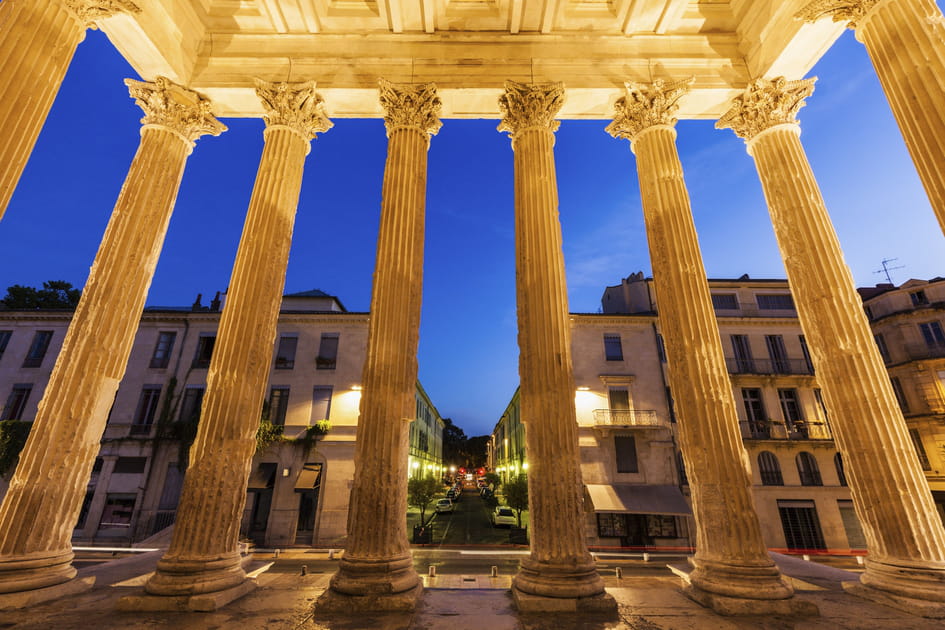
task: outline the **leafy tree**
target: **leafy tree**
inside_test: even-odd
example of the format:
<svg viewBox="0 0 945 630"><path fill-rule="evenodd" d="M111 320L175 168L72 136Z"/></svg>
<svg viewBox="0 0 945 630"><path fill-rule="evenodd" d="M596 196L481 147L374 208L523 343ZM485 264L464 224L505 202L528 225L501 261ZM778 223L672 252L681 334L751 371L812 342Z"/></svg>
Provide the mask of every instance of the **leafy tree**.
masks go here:
<svg viewBox="0 0 945 630"><path fill-rule="evenodd" d="M42 289L18 285L8 286L6 295L0 302L5 308L13 310L55 309L74 309L77 305L82 291L73 287L71 283L63 281L45 281Z"/></svg>
<svg viewBox="0 0 945 630"><path fill-rule="evenodd" d="M502 482L502 480L499 474L495 472L490 471L485 474L484 478L486 482L492 489L493 491L497 491Z"/></svg>
<svg viewBox="0 0 945 630"><path fill-rule="evenodd" d="M520 474L506 484L503 493L506 501L509 507L515 510L519 529L522 526L521 515L523 511L528 509L528 484L526 475Z"/></svg>
<svg viewBox="0 0 945 630"><path fill-rule="evenodd" d="M408 480L407 495L407 501L410 506L417 507L420 511L420 526L423 527L427 524L425 517L425 513L441 489L441 485L439 481L432 476L427 476L422 478L412 478Z"/></svg>
<svg viewBox="0 0 945 630"><path fill-rule="evenodd" d="M463 450L465 465L470 468L478 468L484 466L487 460L487 445L491 436L485 435L466 438Z"/></svg>
<svg viewBox="0 0 945 630"><path fill-rule="evenodd" d="M443 418L444 425L443 434L443 457L444 461L452 464L464 465L465 461L464 449L467 438L463 430L455 425L450 418Z"/></svg>
<svg viewBox="0 0 945 630"><path fill-rule="evenodd" d="M16 420L5 420L0 422L0 478L16 468L20 453L24 446L33 423Z"/></svg>

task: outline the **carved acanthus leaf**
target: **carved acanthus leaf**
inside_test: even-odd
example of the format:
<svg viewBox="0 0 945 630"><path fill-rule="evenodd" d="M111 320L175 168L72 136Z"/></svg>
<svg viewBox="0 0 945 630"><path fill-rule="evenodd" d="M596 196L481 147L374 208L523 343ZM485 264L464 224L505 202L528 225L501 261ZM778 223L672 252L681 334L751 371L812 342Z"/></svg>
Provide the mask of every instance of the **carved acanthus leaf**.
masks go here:
<svg viewBox="0 0 945 630"><path fill-rule="evenodd" d="M262 103L265 110L263 117L267 126L279 125L289 127L308 140L314 139L318 133L322 133L334 126L327 115L322 97L315 92L315 81L296 83L271 83L256 78L256 92Z"/></svg>
<svg viewBox="0 0 945 630"><path fill-rule="evenodd" d="M152 82L144 82L131 79L125 79L130 95L146 114L141 120L142 125L158 125L166 127L178 133L191 142L203 135L208 134L217 136L228 128L218 121L211 112L211 103L197 93L177 85L165 77L159 76Z"/></svg>
<svg viewBox="0 0 945 630"><path fill-rule="evenodd" d="M847 22L848 28L855 29L858 22L872 10L881 0L816 0L805 6L794 18L809 22L814 22L829 15L834 22Z"/></svg>
<svg viewBox="0 0 945 630"><path fill-rule="evenodd" d="M442 103L437 94L435 83L415 84L396 84L380 77L379 82L379 99L384 112L385 127L389 136L397 127L412 127L417 128L429 137L436 134L442 126L439 116L442 108Z"/></svg>
<svg viewBox="0 0 945 630"><path fill-rule="evenodd" d="M505 81L505 93L499 99L499 106L502 118L497 131L508 131L513 140L518 133L530 128L540 128L555 132L561 123L555 118L564 103L565 95L563 84L559 82L539 84L529 84L512 81Z"/></svg>
<svg viewBox="0 0 945 630"><path fill-rule="evenodd" d="M142 9L130 0L63 0L66 7L88 28L96 29L97 27L94 21L107 18L119 13L139 13Z"/></svg>
<svg viewBox="0 0 945 630"><path fill-rule="evenodd" d="M659 78L651 84L629 82L625 83L626 94L615 102L615 118L604 130L616 138L622 138L632 141L637 134L649 127L660 125L674 126L677 121L675 114L678 109L678 100L689 91L689 86L694 82L694 78L669 83Z"/></svg>
<svg viewBox="0 0 945 630"><path fill-rule="evenodd" d="M735 98L732 106L717 122L715 126L720 129L731 128L739 136L747 141L759 133L776 125L797 122L796 117L798 110L805 105L804 99L813 93L816 77L802 80L788 81L782 76L771 80L757 79L751 83L744 94Z"/></svg>

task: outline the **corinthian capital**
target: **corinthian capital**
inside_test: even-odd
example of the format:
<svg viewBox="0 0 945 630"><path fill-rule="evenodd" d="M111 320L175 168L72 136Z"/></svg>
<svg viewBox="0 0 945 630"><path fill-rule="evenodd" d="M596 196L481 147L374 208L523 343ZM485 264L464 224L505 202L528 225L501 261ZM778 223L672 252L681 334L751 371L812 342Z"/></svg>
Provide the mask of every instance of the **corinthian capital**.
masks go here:
<svg viewBox="0 0 945 630"><path fill-rule="evenodd" d="M142 125L156 125L166 127L175 132L191 143L204 134L217 135L228 129L211 114L211 103L195 92L182 87L159 75L153 82L144 82L131 79L125 79L130 95L146 114L141 120Z"/></svg>
<svg viewBox="0 0 945 630"><path fill-rule="evenodd" d="M673 126L677 121L675 114L678 109L678 100L689 91L689 87L694 82L694 78L668 83L659 78L651 84L625 82L625 96L618 99L615 105L615 118L604 130L614 137L627 139L632 142L635 136L646 128L659 125Z"/></svg>
<svg viewBox="0 0 945 630"><path fill-rule="evenodd" d="M848 28L855 29L858 22L870 12L881 0L814 0L796 14L794 18L810 22L815 22L823 17L830 16L834 22L847 22Z"/></svg>
<svg viewBox="0 0 945 630"><path fill-rule="evenodd" d="M563 84L559 82L539 84L529 84L512 81L505 81L505 93L499 99L499 106L502 118L497 131L508 131L513 141L519 132L532 128L544 129L554 132L559 128L560 122L555 119L565 100L565 94Z"/></svg>
<svg viewBox="0 0 945 630"><path fill-rule="evenodd" d="M61 0L64 4L86 28L96 28L95 21L113 16L119 13L138 13L141 9L130 0Z"/></svg>
<svg viewBox="0 0 945 630"><path fill-rule="evenodd" d="M442 125L439 119L442 103L437 94L435 83L417 84L396 84L380 77L379 82L379 99L384 112L385 127L389 137L396 128L403 127L415 128L426 134L428 139L439 131Z"/></svg>
<svg viewBox="0 0 945 630"><path fill-rule="evenodd" d="M805 105L804 99L813 93L816 77L802 80L788 81L782 76L771 80L757 79L751 83L744 94L735 98L732 106L716 123L716 129L730 128L739 136L747 141L759 133L773 126L789 123L797 123L796 116L799 109Z"/></svg>
<svg viewBox="0 0 945 630"><path fill-rule="evenodd" d="M329 130L333 125L327 115L322 97L316 93L314 81L295 83L270 83L256 78L256 94L260 99L265 110L263 117L267 126L283 126L288 127L301 136L307 142L315 138L317 134Z"/></svg>

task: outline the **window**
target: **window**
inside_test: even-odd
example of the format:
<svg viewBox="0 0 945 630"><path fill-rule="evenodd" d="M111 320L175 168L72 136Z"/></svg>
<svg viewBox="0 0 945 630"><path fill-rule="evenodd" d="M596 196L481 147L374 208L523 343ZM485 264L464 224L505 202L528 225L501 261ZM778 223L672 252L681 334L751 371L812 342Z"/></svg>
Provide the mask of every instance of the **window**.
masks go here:
<svg viewBox="0 0 945 630"><path fill-rule="evenodd" d="M0 330L0 358L3 355L10 340L12 336L12 331L6 330Z"/></svg>
<svg viewBox="0 0 945 630"><path fill-rule="evenodd" d="M803 417L799 403L797 390L792 388L787 388L783 389L778 389L779 400L783 418L789 431L803 431Z"/></svg>
<svg viewBox="0 0 945 630"><path fill-rule="evenodd" d="M197 349L195 355L192 366L193 368L204 369L208 368L210 364L213 351L215 344L215 335L208 335L202 334L198 339Z"/></svg>
<svg viewBox="0 0 945 630"><path fill-rule="evenodd" d="M609 406L610 410L630 410L629 396L629 392L627 388L611 388L608 390Z"/></svg>
<svg viewBox="0 0 945 630"><path fill-rule="evenodd" d="M319 350L316 359L316 365L317 369L335 369L338 351L339 337L339 333L323 333L321 336Z"/></svg>
<svg viewBox="0 0 945 630"><path fill-rule="evenodd" d="M119 457L116 461L113 471L113 474L144 474L147 458L145 457Z"/></svg>
<svg viewBox="0 0 945 630"><path fill-rule="evenodd" d="M763 451L758 456L758 464L762 485L769 486L783 486L784 484L779 462L776 455L768 451Z"/></svg>
<svg viewBox="0 0 945 630"><path fill-rule="evenodd" d="M597 513L598 527L598 537L624 537L628 535L628 531L626 519L624 514L601 513Z"/></svg>
<svg viewBox="0 0 945 630"><path fill-rule="evenodd" d="M161 392L161 386L147 385L143 387L131 429L131 433L139 435L148 434L153 423L157 408Z"/></svg>
<svg viewBox="0 0 945 630"><path fill-rule="evenodd" d="M269 400L269 414L270 422L275 425L283 425L285 424L290 388L280 386L271 388Z"/></svg>
<svg viewBox="0 0 945 630"><path fill-rule="evenodd" d="M330 386L315 386L313 394L312 421L318 421L330 418L330 411L333 388Z"/></svg>
<svg viewBox="0 0 945 630"><path fill-rule="evenodd" d="M813 501L794 501L778 500L778 508L785 536L786 544L789 549L807 550L812 549L827 549L820 528L815 505Z"/></svg>
<svg viewBox="0 0 945 630"><path fill-rule="evenodd" d="M937 320L932 322L924 323L919 325L922 335L928 348L937 348L945 346L945 335L939 322Z"/></svg>
<svg viewBox="0 0 945 630"><path fill-rule="evenodd" d="M882 358L885 363L890 363L890 358L889 351L883 335L880 333L876 333L874 337L875 342Z"/></svg>
<svg viewBox="0 0 945 630"><path fill-rule="evenodd" d="M907 414L910 410L909 405L900 381L898 377L891 377L890 380L895 396L902 412Z"/></svg>
<svg viewBox="0 0 945 630"><path fill-rule="evenodd" d="M656 335L657 349L658 356L661 363L665 363L667 359L666 358L665 346L663 338L661 334L657 333Z"/></svg>
<svg viewBox="0 0 945 630"><path fill-rule="evenodd" d="M919 432L917 429L909 429L909 434L914 446L916 454L923 471L928 471L932 470L930 463Z"/></svg>
<svg viewBox="0 0 945 630"><path fill-rule="evenodd" d="M747 335L730 335L734 354L736 373L750 373L754 371L753 360L749 341Z"/></svg>
<svg viewBox="0 0 945 630"><path fill-rule="evenodd" d="M179 421L186 423L194 423L199 421L201 410L202 401L205 391L203 387L198 387L188 386L184 391L181 406Z"/></svg>
<svg viewBox="0 0 945 630"><path fill-rule="evenodd" d="M53 335L53 331L37 331L34 335L34 337L22 366L23 367L40 367Z"/></svg>
<svg viewBox="0 0 945 630"><path fill-rule="evenodd" d="M834 462L836 470L839 483L840 486L847 486L848 484L846 478L844 466L841 453L836 453L834 457Z"/></svg>
<svg viewBox="0 0 945 630"><path fill-rule="evenodd" d="M675 405L674 400L672 396L670 387L665 387L665 393L669 411L670 421L673 425L677 422L676 418L675 409Z"/></svg>
<svg viewBox="0 0 945 630"><path fill-rule="evenodd" d="M677 451L676 456L677 469L679 474L680 482L681 485L688 485L688 477L686 472L684 460L682 456L682 453Z"/></svg>
<svg viewBox="0 0 945 630"><path fill-rule="evenodd" d="M136 500L136 494L113 494L111 493L107 495L105 508L103 511L99 527L100 530L109 529L125 529L130 528Z"/></svg>
<svg viewBox="0 0 945 630"><path fill-rule="evenodd" d="M911 301L913 306L920 306L929 304L929 301L924 291L925 290L919 290L911 293L910 294Z"/></svg>
<svg viewBox="0 0 945 630"><path fill-rule="evenodd" d="M772 372L778 374L789 374L791 371L782 335L765 335L766 344L771 363Z"/></svg>
<svg viewBox="0 0 945 630"><path fill-rule="evenodd" d="M284 336L280 337L278 348L275 360L275 369L293 369L298 341L298 336Z"/></svg>
<svg viewBox="0 0 945 630"><path fill-rule="evenodd" d="M170 331L163 331L158 333L158 339L154 349L150 363L150 368L162 369L168 366L176 337L176 332Z"/></svg>
<svg viewBox="0 0 945 630"><path fill-rule="evenodd" d="M794 310L793 300L791 294L760 294L756 296L757 305L760 310Z"/></svg>
<svg viewBox="0 0 945 630"><path fill-rule="evenodd" d="M614 436L616 459L617 473L637 473L638 469L637 456L635 446L635 439L631 436Z"/></svg>
<svg viewBox="0 0 945 630"><path fill-rule="evenodd" d="M32 389L32 384L15 384L12 389L5 406L3 410L2 420L21 420Z"/></svg>
<svg viewBox="0 0 945 630"><path fill-rule="evenodd" d="M742 388L742 393L743 403L746 414L746 418L752 437L767 437L769 429L760 389L758 388Z"/></svg>
<svg viewBox="0 0 945 630"><path fill-rule="evenodd" d="M805 365L807 369L807 373L812 374L814 373L814 368L807 343L805 335L799 335L799 340Z"/></svg>
<svg viewBox="0 0 945 630"><path fill-rule="evenodd" d="M606 334L603 336L606 361L623 361L622 345L620 335L616 334Z"/></svg>
<svg viewBox="0 0 945 630"><path fill-rule="evenodd" d="M822 394L821 390L818 388L814 388L813 392L816 402L823 415L823 418L826 424L827 423L829 428L829 417L825 403Z"/></svg>
<svg viewBox="0 0 945 630"><path fill-rule="evenodd" d="M848 539L848 545L850 549L866 549L866 542L860 521L856 515L852 501L848 500L837 500L838 507L843 525Z"/></svg>
<svg viewBox="0 0 945 630"><path fill-rule="evenodd" d="M714 309L717 310L739 310L739 305L735 294L712 294L711 296Z"/></svg>
<svg viewBox="0 0 945 630"><path fill-rule="evenodd" d="M674 538L678 536L676 522L676 517L669 515L655 515L651 514L646 516L647 535L651 537L655 537Z"/></svg>
<svg viewBox="0 0 945 630"><path fill-rule="evenodd" d="M796 457L796 463L800 479L802 485L807 486L822 486L823 484L816 460L812 454L808 452L801 452Z"/></svg>

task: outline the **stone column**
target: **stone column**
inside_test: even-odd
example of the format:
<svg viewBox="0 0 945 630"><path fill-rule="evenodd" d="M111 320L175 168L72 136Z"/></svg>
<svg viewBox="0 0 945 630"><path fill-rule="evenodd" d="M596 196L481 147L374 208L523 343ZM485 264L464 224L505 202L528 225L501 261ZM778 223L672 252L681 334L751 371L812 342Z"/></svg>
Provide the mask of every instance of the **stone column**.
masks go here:
<svg viewBox="0 0 945 630"><path fill-rule="evenodd" d="M561 236L553 146L559 122L554 119L566 98L561 83L527 84L508 81L498 103L503 117L498 129L509 132L514 153L516 268L521 413L529 457L529 504L531 555L523 560L511 587L520 610L615 610L614 599L607 593L585 544L585 517L574 399L575 388L572 370L570 324Z"/></svg>
<svg viewBox="0 0 945 630"><path fill-rule="evenodd" d="M256 91L265 108L265 142L237 254L207 378L207 387L195 442L192 447L170 547L158 563L157 570L144 587L147 593L164 598L149 598L145 608L152 609L163 604L169 609L215 609L253 589L255 583L246 581L239 551L239 528L268 378L305 160L312 139L332 126L312 82L291 84L258 82ZM120 604L122 609L134 609L138 602L133 595Z"/></svg>
<svg viewBox="0 0 945 630"><path fill-rule="evenodd" d="M796 113L813 90L814 80L792 81L756 79L716 125L731 128L746 141L748 152L754 157L800 319L843 460L856 510L861 521L869 550L865 572L853 591L921 615L945 617L945 534L881 358L819 190L800 140Z"/></svg>
<svg viewBox="0 0 945 630"><path fill-rule="evenodd" d="M0 145L0 218L4 213L33 148L78 45L84 38L86 28L95 28L95 22L121 12L129 13L138 12L138 7L129 0L4 0L0 5L0 137L3 141Z"/></svg>
<svg viewBox="0 0 945 630"><path fill-rule="evenodd" d="M380 79L380 97L389 143L383 183L381 212L368 338L355 455L355 474L350 498L345 553L328 589L317 604L322 610L413 610L422 591L421 582L413 567L405 522L409 424L414 416L422 284L427 157L431 136L439 130L441 102L432 83L415 85L396 84Z"/></svg>
<svg viewBox="0 0 945 630"><path fill-rule="evenodd" d="M696 550L687 595L723 614L813 613L812 605L791 599L793 592L766 551L752 497L750 468L739 430L737 412L682 170L675 143L677 102L687 91L691 80L669 83L659 80L651 85L626 83L626 96L617 101L615 118L606 130L615 137L628 139L635 154L654 280L659 306L659 318L665 345L669 378L678 417L678 435L691 490L696 532Z"/></svg>
<svg viewBox="0 0 945 630"><path fill-rule="evenodd" d="M131 95L145 112L139 148L133 160L36 415L33 426L0 511L0 594L39 589L66 582L75 576L70 542L108 414L127 362L176 197L186 161L198 137L207 133L217 135L227 129L211 115L209 102L160 76L153 84L126 79Z"/></svg>
<svg viewBox="0 0 945 630"><path fill-rule="evenodd" d="M846 22L866 48L939 222L945 232L945 162L941 159L945 151L945 17L935 0L816 0L799 12L797 17L810 22L829 16L836 22Z"/></svg>

